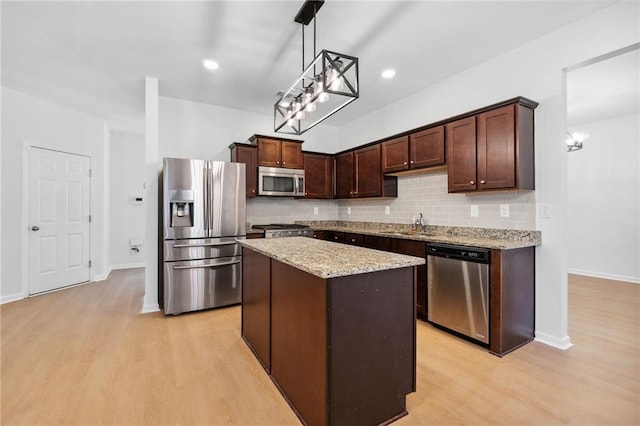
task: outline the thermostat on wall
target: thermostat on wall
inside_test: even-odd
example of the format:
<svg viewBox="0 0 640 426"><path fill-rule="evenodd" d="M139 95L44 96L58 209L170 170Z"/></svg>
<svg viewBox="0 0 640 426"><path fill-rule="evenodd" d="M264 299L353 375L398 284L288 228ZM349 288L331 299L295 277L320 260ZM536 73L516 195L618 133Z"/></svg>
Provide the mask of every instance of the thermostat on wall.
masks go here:
<svg viewBox="0 0 640 426"><path fill-rule="evenodd" d="M142 205L143 201L143 198L138 196L134 196L130 198L130 203L133 205Z"/></svg>

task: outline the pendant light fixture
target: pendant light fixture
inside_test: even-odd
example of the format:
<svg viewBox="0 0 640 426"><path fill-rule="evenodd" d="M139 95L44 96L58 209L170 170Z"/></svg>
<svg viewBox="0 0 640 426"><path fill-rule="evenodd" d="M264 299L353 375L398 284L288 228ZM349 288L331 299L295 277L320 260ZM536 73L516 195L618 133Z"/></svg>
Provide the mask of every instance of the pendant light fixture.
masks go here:
<svg viewBox="0 0 640 426"><path fill-rule="evenodd" d="M316 56L316 15L320 7L324 4L324 0L306 0L293 21L301 24L302 32L302 73L286 92L280 92L278 101L274 105L274 132L299 135L312 128L359 97L359 87L358 58L356 57L326 50L322 50ZM311 63L305 66L305 54L304 29L313 19L313 42L314 58Z"/></svg>

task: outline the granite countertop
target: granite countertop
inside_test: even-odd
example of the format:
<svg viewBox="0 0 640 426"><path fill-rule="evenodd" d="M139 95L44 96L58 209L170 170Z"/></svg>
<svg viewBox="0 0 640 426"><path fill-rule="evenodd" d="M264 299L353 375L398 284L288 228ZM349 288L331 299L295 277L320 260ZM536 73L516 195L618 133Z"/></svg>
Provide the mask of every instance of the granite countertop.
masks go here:
<svg viewBox="0 0 640 426"><path fill-rule="evenodd" d="M284 263L324 279L420 265L424 264L425 260L421 258L336 243L304 237L291 237L287 238L255 239L238 241L244 246Z"/></svg>
<svg viewBox="0 0 640 426"><path fill-rule="evenodd" d="M424 231L412 230L410 225L387 223L365 222L331 221L301 221L296 223L305 224L316 230L322 230L357 233L385 237L400 238L420 241L441 243L504 250L536 246L540 245L542 241L541 232L539 231L480 228L441 226L427 225Z"/></svg>

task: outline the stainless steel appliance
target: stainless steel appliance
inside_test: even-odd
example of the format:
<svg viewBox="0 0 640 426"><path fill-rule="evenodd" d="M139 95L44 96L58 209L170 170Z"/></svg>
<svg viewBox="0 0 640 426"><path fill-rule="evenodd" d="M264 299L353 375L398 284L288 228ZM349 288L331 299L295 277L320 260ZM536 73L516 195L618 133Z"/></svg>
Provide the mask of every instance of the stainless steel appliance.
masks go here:
<svg viewBox="0 0 640 426"><path fill-rule="evenodd" d="M490 250L484 249L442 244L427 243L427 293L428 321L435 324L486 344L489 342L489 280Z"/></svg>
<svg viewBox="0 0 640 426"><path fill-rule="evenodd" d="M298 236L313 237L313 231L310 227L306 225L294 224L268 224L266 225L254 225L253 228L263 230L265 233L265 238L276 238Z"/></svg>
<svg viewBox="0 0 640 426"><path fill-rule="evenodd" d="M305 195L305 171L302 169L292 169L268 167L259 166L258 169L258 195L301 197Z"/></svg>
<svg viewBox="0 0 640 426"><path fill-rule="evenodd" d="M244 164L213 161L164 158L163 166L162 218L163 239L162 248L163 264L159 286L160 301L165 315L174 314L240 303L241 299L241 248L236 240L246 235L246 196Z"/></svg>

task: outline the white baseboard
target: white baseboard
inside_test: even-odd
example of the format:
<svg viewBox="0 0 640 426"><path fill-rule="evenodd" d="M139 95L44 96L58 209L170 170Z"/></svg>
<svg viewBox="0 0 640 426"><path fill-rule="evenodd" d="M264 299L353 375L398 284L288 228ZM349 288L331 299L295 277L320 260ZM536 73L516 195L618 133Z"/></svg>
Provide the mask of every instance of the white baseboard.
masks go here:
<svg viewBox="0 0 640 426"><path fill-rule="evenodd" d="M110 266L105 272L104 274L94 276L93 281L94 282L102 281L107 279L112 270L112 269Z"/></svg>
<svg viewBox="0 0 640 426"><path fill-rule="evenodd" d="M4 304L7 303L12 302L26 298L26 295L22 293L16 293L12 294L3 296L0 297L0 304Z"/></svg>
<svg viewBox="0 0 640 426"><path fill-rule="evenodd" d="M139 268L143 268L147 265L144 263L131 263L127 264L122 264L112 265L111 268L113 270L128 269Z"/></svg>
<svg viewBox="0 0 640 426"><path fill-rule="evenodd" d="M143 305L142 312L143 314L148 313L156 312L160 311L159 304L155 303L156 304L150 303L152 304Z"/></svg>
<svg viewBox="0 0 640 426"><path fill-rule="evenodd" d="M605 273L590 271L581 270L573 269L568 269L568 273L598 278L620 281L628 282L638 284L640 284L640 277L627 276L614 274Z"/></svg>
<svg viewBox="0 0 640 426"><path fill-rule="evenodd" d="M546 333L535 331L535 341L548 345L561 350L566 350L573 346L568 335L561 338L556 337Z"/></svg>

